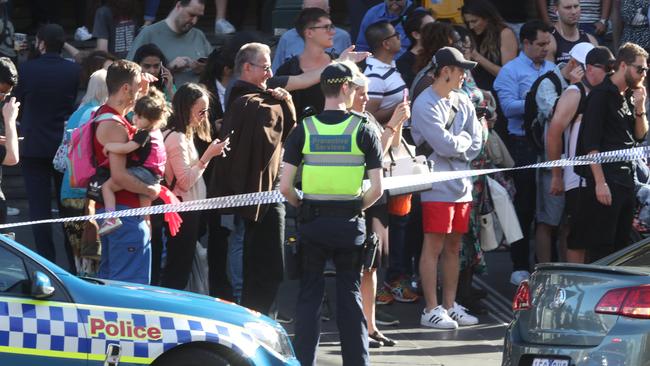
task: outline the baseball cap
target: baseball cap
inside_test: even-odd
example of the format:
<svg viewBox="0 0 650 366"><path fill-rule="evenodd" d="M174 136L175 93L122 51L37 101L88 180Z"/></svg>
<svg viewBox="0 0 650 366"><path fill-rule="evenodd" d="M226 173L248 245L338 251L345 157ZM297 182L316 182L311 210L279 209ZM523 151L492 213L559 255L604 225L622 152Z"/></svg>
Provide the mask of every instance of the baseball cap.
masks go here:
<svg viewBox="0 0 650 366"><path fill-rule="evenodd" d="M440 68L446 66L455 66L460 67L464 69L473 69L477 64L477 62L471 61L466 60L460 51L455 48L451 47L443 47L436 52L432 59L432 63L436 65L436 67Z"/></svg>
<svg viewBox="0 0 650 366"><path fill-rule="evenodd" d="M360 86L364 86L364 81L360 75L355 73L346 65L340 62L335 62L326 67L321 74L321 81L330 84L342 84L349 81L356 85Z"/></svg>
<svg viewBox="0 0 650 366"><path fill-rule="evenodd" d="M597 46L592 49L586 56L586 60L585 64L590 65L602 65L606 67L612 67L616 60L611 52L607 47L601 46Z"/></svg>
<svg viewBox="0 0 650 366"><path fill-rule="evenodd" d="M587 54L595 47L591 43L587 42L581 42L572 47L569 52L569 56L579 62L580 64L585 65L586 61Z"/></svg>

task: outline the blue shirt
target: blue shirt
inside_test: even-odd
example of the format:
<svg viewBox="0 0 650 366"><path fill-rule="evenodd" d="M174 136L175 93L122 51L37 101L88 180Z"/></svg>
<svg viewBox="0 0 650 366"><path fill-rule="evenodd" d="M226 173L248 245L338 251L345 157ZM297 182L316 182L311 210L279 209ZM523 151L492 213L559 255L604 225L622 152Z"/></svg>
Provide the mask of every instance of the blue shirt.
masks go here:
<svg viewBox="0 0 650 366"><path fill-rule="evenodd" d="M508 132L513 135L520 136L524 136L523 121L525 98L527 93L536 79L545 73L554 69L555 64L544 59L541 67L536 66L533 62L523 51L518 56L503 66L497 76L494 83L494 89L498 96L504 116L508 119Z"/></svg>
<svg viewBox="0 0 650 366"><path fill-rule="evenodd" d="M405 14L397 15L390 15L384 2L383 2L368 9L362 20L356 44L355 51L370 51L370 48L365 37L365 31L370 25L379 21L386 21L390 22L396 20ZM411 45L410 41L406 35L401 20L395 27L396 32L400 33L401 46L401 50L395 57L397 60L403 53L407 51ZM411 0L408 0L405 5L403 13L408 9L412 2Z"/></svg>
<svg viewBox="0 0 650 366"><path fill-rule="evenodd" d="M64 134L71 134L72 130L84 124L90 120L92 113L98 109L99 105L98 101L92 101L88 103L80 105L78 109L69 117ZM70 174L68 169L65 170L62 182L60 199L77 199L86 197L86 189L80 188L71 188L69 183L70 181Z"/></svg>
<svg viewBox="0 0 650 366"><path fill-rule="evenodd" d="M303 53L304 47L304 40L300 37L295 28L292 28L283 34L280 39L276 48L274 57L272 63L272 68L275 75L278 68L292 57ZM351 45L351 39L349 33L342 29L337 27L336 30L333 41L333 47L325 51L327 52L339 55Z"/></svg>

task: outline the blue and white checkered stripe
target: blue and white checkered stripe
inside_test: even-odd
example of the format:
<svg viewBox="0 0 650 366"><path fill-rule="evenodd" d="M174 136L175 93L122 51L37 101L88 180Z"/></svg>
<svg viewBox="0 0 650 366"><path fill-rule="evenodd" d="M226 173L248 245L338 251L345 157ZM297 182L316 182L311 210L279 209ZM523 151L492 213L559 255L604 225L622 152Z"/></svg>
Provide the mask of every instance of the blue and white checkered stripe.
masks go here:
<svg viewBox="0 0 650 366"><path fill-rule="evenodd" d="M222 344L244 355L253 355L259 346L243 329L229 324L205 319L188 317L178 314L165 313L132 309L114 309L100 307L47 302L43 302L44 305L0 300L0 347L54 351L82 354L89 354L90 359L103 359L109 344L120 344L123 359L130 359L134 363L148 363L164 352L181 344L198 341L205 341ZM101 319L106 322L116 323L122 320L129 320L134 327L159 328L162 336L157 340L140 340L126 339L119 336L111 337L104 332L98 334L94 337L90 337L90 318Z"/></svg>

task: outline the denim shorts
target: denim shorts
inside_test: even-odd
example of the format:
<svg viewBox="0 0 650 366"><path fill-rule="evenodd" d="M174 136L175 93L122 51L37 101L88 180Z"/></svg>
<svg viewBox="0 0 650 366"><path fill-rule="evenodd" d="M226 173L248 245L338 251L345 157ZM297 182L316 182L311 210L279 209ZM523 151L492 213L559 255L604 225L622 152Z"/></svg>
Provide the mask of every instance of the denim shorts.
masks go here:
<svg viewBox="0 0 650 366"><path fill-rule="evenodd" d="M145 184L149 185L160 184L161 178L155 175L148 169L142 166L135 166L127 168L128 173L138 179Z"/></svg>

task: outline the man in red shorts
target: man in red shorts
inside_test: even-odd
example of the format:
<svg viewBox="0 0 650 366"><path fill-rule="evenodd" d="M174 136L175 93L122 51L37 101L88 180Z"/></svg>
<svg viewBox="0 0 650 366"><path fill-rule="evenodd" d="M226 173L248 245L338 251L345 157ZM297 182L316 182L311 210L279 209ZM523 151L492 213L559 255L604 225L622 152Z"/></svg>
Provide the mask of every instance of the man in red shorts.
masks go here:
<svg viewBox="0 0 650 366"><path fill-rule="evenodd" d="M478 319L467 313L465 308L455 302L459 270L459 254L462 236L468 229L472 197L472 183L469 177L433 184L432 189L421 194L423 217L424 239L420 263L420 272L426 303L421 319L421 325L444 329L454 329L461 325L472 325L478 323ZM476 157L480 151L482 143L482 128L476 116L473 104L464 93L454 91L462 87L466 71L476 66L476 62L466 61L460 51L450 47L444 47L437 51L433 58L435 80L431 87L421 93L414 102L412 112L412 132L414 140L423 151L428 150L428 159L434 161L435 171L457 171L470 169L470 161ZM436 291L437 283L437 262L441 259L443 298L442 304L438 303Z"/></svg>

